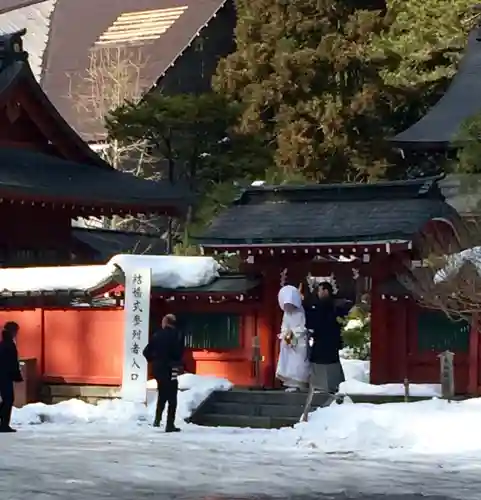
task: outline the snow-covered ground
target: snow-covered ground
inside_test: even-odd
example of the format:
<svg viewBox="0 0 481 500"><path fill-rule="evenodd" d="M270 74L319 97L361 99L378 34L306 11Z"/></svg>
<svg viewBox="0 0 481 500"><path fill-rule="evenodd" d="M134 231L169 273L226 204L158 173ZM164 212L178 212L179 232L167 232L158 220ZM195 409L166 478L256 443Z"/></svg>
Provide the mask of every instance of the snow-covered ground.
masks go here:
<svg viewBox="0 0 481 500"><path fill-rule="evenodd" d="M186 374L180 377L178 424L184 428L187 437L198 434L198 439L231 441L232 446L277 447L280 441L283 448L298 449L318 449L328 453L353 452L368 456L374 451L398 455L406 453L428 454L432 453L441 454L481 450L481 434L477 432L481 410L481 399L450 403L439 398L416 403L397 403L380 405L366 404L354 404L347 399L344 405L333 404L330 408L319 409L312 413L308 423L300 423L296 427L272 431L262 431L231 429L200 429L182 421L214 390L228 390L232 385L225 379ZM155 388L149 383L148 406L117 400L108 401L93 405L77 400L67 401L56 405L32 404L14 411L13 422L22 429L26 428L41 433L51 428L75 430L86 435L98 428L111 427L121 435L145 428L146 433L153 418L155 406ZM356 374L361 380L364 373L360 368L367 362L351 361L346 365L354 369L346 371L348 380L346 384L358 383L373 388L377 387L349 378ZM440 439L445 429L449 429L449 434Z"/></svg>
<svg viewBox="0 0 481 500"><path fill-rule="evenodd" d="M13 418L13 423L22 426L45 424L60 424L64 425L79 424L101 424L127 426L135 426L145 423L151 423L155 412L156 394L156 380L150 380L147 385L147 405L122 401L121 399L103 401L96 405L88 404L76 399L59 403L55 405L46 405L42 403L36 403L28 405L20 409L14 409ZM233 386L228 380L216 377L200 376L192 374L185 374L179 377L179 391L177 417L179 423L189 417L196 408L215 390L228 390Z"/></svg>
<svg viewBox="0 0 481 500"><path fill-rule="evenodd" d="M307 422L282 430L262 430L223 428L204 428L181 422L213 389L229 389L228 380L186 374L182 375L178 423L184 431L179 434L167 434L150 426L155 390L151 387L148 406L118 401L105 402L95 407L75 400L52 406L36 404L14 411L14 424L20 429L16 435L1 435L0 472L0 498L8 500L23 499L132 498L181 498L198 499L208 495L221 494L231 499L250 494L278 494L285 498L302 493L311 493L315 499L321 494L344 491L355 493L426 493L467 500L479 498L478 479L481 468L481 434L479 430L481 399L450 403L436 399L415 403L399 403L379 405L344 403L315 411ZM347 379L355 374L361 384L367 367L366 362L348 362Z"/></svg>

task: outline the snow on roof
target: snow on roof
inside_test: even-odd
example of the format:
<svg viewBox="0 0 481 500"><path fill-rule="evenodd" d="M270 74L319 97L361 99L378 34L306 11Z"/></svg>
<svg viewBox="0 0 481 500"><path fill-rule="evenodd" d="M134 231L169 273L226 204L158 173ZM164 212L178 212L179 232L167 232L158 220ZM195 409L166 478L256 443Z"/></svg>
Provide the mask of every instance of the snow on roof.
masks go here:
<svg viewBox="0 0 481 500"><path fill-rule="evenodd" d="M178 256L126 255L117 255L104 265L80 266L69 266L18 268L8 268L0 269L0 292L26 292L84 290L84 291L98 289L112 280L119 269L125 272L132 272L141 268L150 268L152 272L152 286L156 286L173 289L208 285L218 277L220 265L212 257Z"/></svg>
<svg viewBox="0 0 481 500"><path fill-rule="evenodd" d="M481 246L476 246L478 247L469 248L458 253L453 254L446 257L446 265L441 269L437 271L434 277L434 282L437 284L446 280L457 273L462 266L468 262L472 263L475 267L479 275L481 275Z"/></svg>
<svg viewBox="0 0 481 500"><path fill-rule="evenodd" d="M8 268L0 269L0 293L13 292L67 291L70 290L87 290L96 288L104 282L108 282L112 275L108 267L103 265L94 265L96 266L46 267L24 268Z"/></svg>
<svg viewBox="0 0 481 500"><path fill-rule="evenodd" d="M152 271L152 286L175 289L180 288L200 287L209 284L219 277L220 264L213 257L189 256L178 256L132 255L118 255L112 258L107 265L116 265L124 271L132 271L136 269L150 267Z"/></svg>

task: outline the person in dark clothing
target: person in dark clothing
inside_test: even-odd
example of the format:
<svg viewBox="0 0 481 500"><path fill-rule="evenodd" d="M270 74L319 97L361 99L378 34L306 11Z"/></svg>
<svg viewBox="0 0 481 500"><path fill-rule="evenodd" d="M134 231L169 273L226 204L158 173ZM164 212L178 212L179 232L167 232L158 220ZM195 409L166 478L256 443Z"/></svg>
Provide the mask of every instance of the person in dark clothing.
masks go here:
<svg viewBox="0 0 481 500"><path fill-rule="evenodd" d="M338 392L339 386L345 379L339 355L339 351L342 346L341 324L339 318L345 315L345 311L336 304L333 294L333 286L328 282L322 282L318 287L316 293L307 298L304 305L306 316L306 327L309 333L309 350L308 354L311 365L310 376L310 385L317 391L333 396Z"/></svg>
<svg viewBox="0 0 481 500"><path fill-rule="evenodd" d="M178 432L181 430L174 426L177 406L178 380L178 376L181 372L183 367L184 343L184 339L181 333L176 327L176 317L171 314L164 316L162 323L162 328L154 334L151 340L144 350L143 354L147 361L152 363L153 374L157 382L158 392L156 411L153 426L159 428L164 408L168 402L167 422L165 432Z"/></svg>
<svg viewBox="0 0 481 500"><path fill-rule="evenodd" d="M19 330L19 325L13 321L5 322L2 332L2 339L0 343L0 395L1 399L0 408L0 433L17 432L10 427L11 416L14 402L14 382L22 382L22 378L15 339Z"/></svg>

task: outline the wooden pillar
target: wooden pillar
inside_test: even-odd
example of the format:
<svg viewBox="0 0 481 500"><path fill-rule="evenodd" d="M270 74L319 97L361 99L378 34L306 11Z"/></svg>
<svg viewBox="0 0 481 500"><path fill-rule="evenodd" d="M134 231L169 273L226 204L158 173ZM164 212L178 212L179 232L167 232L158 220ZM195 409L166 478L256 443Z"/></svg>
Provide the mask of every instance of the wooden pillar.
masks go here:
<svg viewBox="0 0 481 500"><path fill-rule="evenodd" d="M479 316L476 312L472 317L470 332L469 352L468 381L468 391L470 395L474 396L479 394Z"/></svg>
<svg viewBox="0 0 481 500"><path fill-rule="evenodd" d="M258 316L258 334L260 338L260 352L262 360L261 365L261 380L264 387L273 387L276 365L277 330L280 328L276 327L277 309L277 296L279 289L279 284L280 270L271 269L264 274L264 281L262 303Z"/></svg>
<svg viewBox="0 0 481 500"><path fill-rule="evenodd" d="M371 351L370 382L373 384L381 384L386 382L387 378L388 346L387 329L387 300L383 300L379 290L378 280L373 277L371 312Z"/></svg>
<svg viewBox="0 0 481 500"><path fill-rule="evenodd" d="M390 352L390 361L396 367L395 376L398 382L403 382L405 378L408 378L408 359L407 355L408 347L407 343L408 325L408 311L409 305L408 301L409 300L400 295L395 303L394 314L390 314L392 328L389 329L389 332L392 337L393 347Z"/></svg>

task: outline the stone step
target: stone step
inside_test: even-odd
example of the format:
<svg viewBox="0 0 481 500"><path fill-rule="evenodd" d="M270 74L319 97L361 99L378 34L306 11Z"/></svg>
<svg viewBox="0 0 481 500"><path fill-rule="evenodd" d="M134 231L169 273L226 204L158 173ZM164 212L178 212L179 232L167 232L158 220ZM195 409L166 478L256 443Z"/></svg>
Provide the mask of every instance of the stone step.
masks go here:
<svg viewBox="0 0 481 500"><path fill-rule="evenodd" d="M303 391L294 393L289 393L279 390L244 390L234 389L229 391L219 391L216 395L216 400L224 402L234 402L243 403L248 402L254 404L302 405L306 402L307 392ZM404 396L376 395L351 395L347 395L354 403L370 403L375 404L404 402ZM313 406L321 406L325 400L325 396L321 394L315 394L313 400ZM408 401L419 401L432 399L431 397L419 396L410 396Z"/></svg>
<svg viewBox="0 0 481 500"><path fill-rule="evenodd" d="M295 418L299 419L302 413L304 408L303 406L289 405L259 405L235 403L213 402L204 411L209 414L226 415L255 416L279 418Z"/></svg>
<svg viewBox="0 0 481 500"><path fill-rule="evenodd" d="M239 403L279 405L289 405L300 406L304 405L307 397L307 392L288 393L283 391L252 391L230 390L232 391L217 392L215 396L217 402ZM321 405L325 398L325 396L319 394L315 394L313 404L317 406Z"/></svg>
<svg viewBox="0 0 481 500"><path fill-rule="evenodd" d="M222 415L211 413L207 413L196 419L194 423L201 426L218 427L227 427L250 428L265 429L287 427L292 426L299 422L299 417L295 418L277 418L262 416L230 415Z"/></svg>
<svg viewBox="0 0 481 500"><path fill-rule="evenodd" d="M63 400L70 399L94 398L99 399L112 399L120 397L120 388L117 386L100 386L90 385L68 384L43 384L41 390L41 395L45 398L63 398Z"/></svg>

